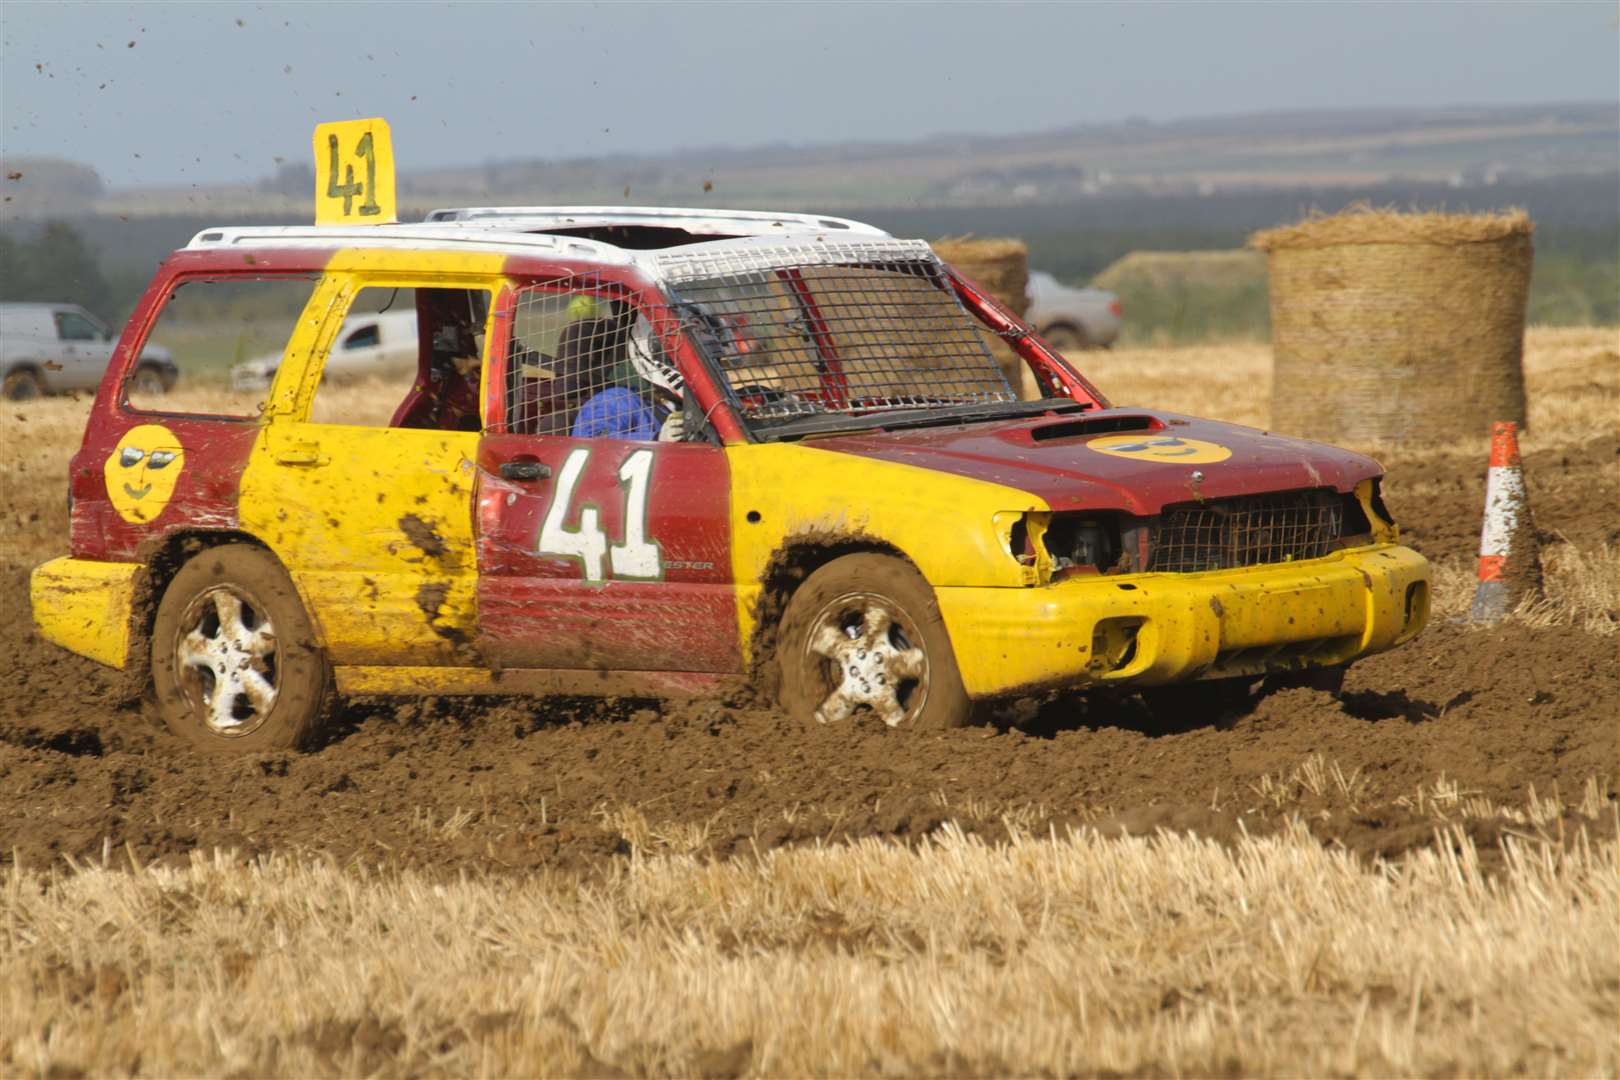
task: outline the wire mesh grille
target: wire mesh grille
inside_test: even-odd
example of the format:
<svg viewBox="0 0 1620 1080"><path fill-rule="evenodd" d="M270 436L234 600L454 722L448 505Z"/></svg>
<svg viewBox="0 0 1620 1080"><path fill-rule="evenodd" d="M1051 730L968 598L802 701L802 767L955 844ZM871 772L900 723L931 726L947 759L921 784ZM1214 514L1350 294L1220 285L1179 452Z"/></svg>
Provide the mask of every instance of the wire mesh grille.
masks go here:
<svg viewBox="0 0 1620 1080"><path fill-rule="evenodd" d="M1343 525L1342 498L1325 492L1293 492L1233 498L1165 512L1152 538L1147 569L1162 572L1192 572L1234 568L1316 558L1326 555L1341 536Z"/></svg>
<svg viewBox="0 0 1620 1080"><path fill-rule="evenodd" d="M650 440L656 437L660 423L676 402L682 383L665 359L663 345L652 332L648 318L628 302L583 291L552 288L525 288L516 298L505 391L505 427L509 433Z"/></svg>
<svg viewBox="0 0 1620 1080"><path fill-rule="evenodd" d="M742 246L719 252L665 254L657 260L688 333L714 360L750 420L772 421L822 413L862 413L904 408L1014 401L1018 397L989 351L979 325L960 303L925 243L884 241L865 243Z"/></svg>

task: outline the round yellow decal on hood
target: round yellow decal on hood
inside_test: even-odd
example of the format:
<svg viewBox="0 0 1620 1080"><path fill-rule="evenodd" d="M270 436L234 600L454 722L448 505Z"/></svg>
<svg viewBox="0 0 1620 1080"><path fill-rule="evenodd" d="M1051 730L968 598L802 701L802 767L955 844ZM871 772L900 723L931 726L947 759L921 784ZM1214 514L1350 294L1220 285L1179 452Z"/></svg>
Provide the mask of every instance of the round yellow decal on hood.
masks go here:
<svg viewBox="0 0 1620 1080"><path fill-rule="evenodd" d="M1093 439L1087 444L1092 450L1126 459L1177 464L1205 464L1223 461L1231 457L1231 450L1221 445L1201 440L1181 438L1169 435L1115 435Z"/></svg>
<svg viewBox="0 0 1620 1080"><path fill-rule="evenodd" d="M172 496L184 464L184 451L175 435L163 425L143 424L129 429L104 464L106 486L113 506L126 521L141 523L152 521L166 508Z"/></svg>

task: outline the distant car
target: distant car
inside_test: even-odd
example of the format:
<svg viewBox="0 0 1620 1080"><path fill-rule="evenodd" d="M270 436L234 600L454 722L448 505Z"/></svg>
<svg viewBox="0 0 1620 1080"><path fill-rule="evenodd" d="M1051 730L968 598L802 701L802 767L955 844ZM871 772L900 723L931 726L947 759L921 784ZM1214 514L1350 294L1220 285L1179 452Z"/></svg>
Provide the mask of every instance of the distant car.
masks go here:
<svg viewBox="0 0 1620 1080"><path fill-rule="evenodd" d="M1062 284L1046 272L1032 271L1029 275L1027 294L1029 305L1025 318L1049 344L1061 351L1078 349L1111 347L1119 335L1122 323L1122 307L1117 297L1111 292L1093 288L1076 289Z"/></svg>
<svg viewBox="0 0 1620 1080"><path fill-rule="evenodd" d="M0 303L0 392L7 400L25 400L49 393L96 389L110 360L115 340L106 326L79 305L42 303ZM130 388L149 394L169 391L179 376L170 350L150 343L143 350Z"/></svg>
<svg viewBox="0 0 1620 1080"><path fill-rule="evenodd" d="M335 380L358 378L371 374L382 374L416 368L419 347L415 310L401 311L351 316L344 323L325 367L326 376ZM276 352L243 361L230 369L234 389L248 391L268 388L283 359L282 353Z"/></svg>

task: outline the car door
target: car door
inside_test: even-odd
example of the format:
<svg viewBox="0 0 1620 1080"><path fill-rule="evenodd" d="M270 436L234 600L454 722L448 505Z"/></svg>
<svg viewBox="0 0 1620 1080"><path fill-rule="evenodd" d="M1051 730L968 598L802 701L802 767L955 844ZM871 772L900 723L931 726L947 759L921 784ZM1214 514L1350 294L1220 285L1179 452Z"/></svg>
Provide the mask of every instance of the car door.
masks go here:
<svg viewBox="0 0 1620 1080"><path fill-rule="evenodd" d="M242 479L241 522L268 543L290 571L319 627L330 660L337 665L478 666L469 644L476 629L476 561L473 548L472 515L478 429L477 369L448 377L470 380L470 389L448 409L458 386L440 378L447 329L470 340L484 329L489 298L500 285L498 260L491 260L485 281L441 277L430 273L382 272L388 261L378 258L365 273L328 273L308 310L330 312L306 357L290 346L271 392L270 416ZM385 302L400 288L413 288L419 310L432 309L420 322L421 369L354 384L323 378L323 365L345 313Z"/></svg>
<svg viewBox="0 0 1620 1080"><path fill-rule="evenodd" d="M655 442L644 424L634 437L586 432L579 417L588 416L596 393L629 403L634 381L611 346L585 358L569 352L570 327L634 317L626 302L585 293L531 289L519 293L504 325L514 328L503 358L492 365L502 421L479 443L477 472L478 650L490 663L523 668L726 673L741 670L736 596L731 565L729 470L723 449L703 442ZM534 383L546 384L554 400L543 400ZM608 306L618 306L618 316L602 316Z"/></svg>

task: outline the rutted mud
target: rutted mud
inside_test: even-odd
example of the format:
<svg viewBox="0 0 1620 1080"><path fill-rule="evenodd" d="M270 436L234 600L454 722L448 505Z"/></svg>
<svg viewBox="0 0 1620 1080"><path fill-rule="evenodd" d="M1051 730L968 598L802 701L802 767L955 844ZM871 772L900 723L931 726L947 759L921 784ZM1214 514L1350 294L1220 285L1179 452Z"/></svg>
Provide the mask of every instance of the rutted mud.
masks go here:
<svg viewBox="0 0 1620 1080"><path fill-rule="evenodd" d="M1521 806L1529 790L1574 804L1591 777L1611 805L1620 773L1620 639L1570 628L1467 630L1437 622L1415 645L1355 665L1340 698L1301 688L1269 697L1246 715L1203 711L1155 723L1134 698L1074 698L1020 705L995 726L912 736L870 722L809 729L742 699L660 707L651 702L504 701L343 702L326 742L313 751L228 760L197 756L164 732L147 704L116 705L118 675L40 641L26 618L28 548L0 574L0 654L0 858L36 864L128 850L137 860L184 859L193 849L232 848L247 854L307 847L347 860L504 871L550 866L590 870L629 852L629 838L731 857L786 844L876 836L913 840L954 819L971 830L1040 829L1085 823L1114 832L1186 827L1217 838L1274 827L1286 812L1304 812L1323 841L1384 856L1434 841L1437 820L1413 798L1440 776L1487 800ZM1620 541L1613 477L1615 442L1601 438L1580 449L1527 459L1538 523L1548 536L1589 546ZM1441 493L1403 503L1398 458L1389 500L1414 544L1430 555L1467 555L1477 542L1484 473L1472 460L1437 478ZM1310 760L1337 767L1353 791L1317 790L1297 773ZM1466 826L1485 841L1508 825L1489 818ZM1596 826L1612 829L1612 810Z"/></svg>

